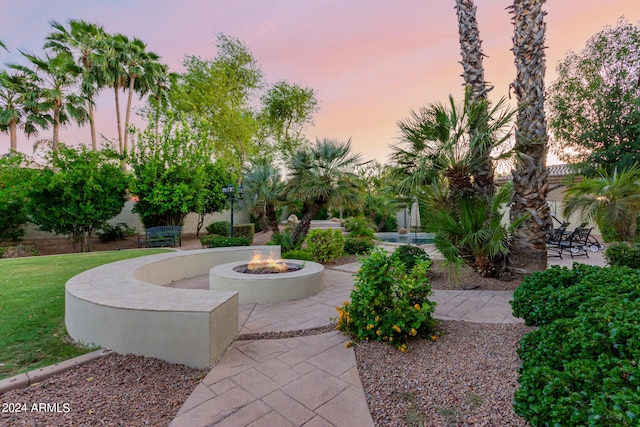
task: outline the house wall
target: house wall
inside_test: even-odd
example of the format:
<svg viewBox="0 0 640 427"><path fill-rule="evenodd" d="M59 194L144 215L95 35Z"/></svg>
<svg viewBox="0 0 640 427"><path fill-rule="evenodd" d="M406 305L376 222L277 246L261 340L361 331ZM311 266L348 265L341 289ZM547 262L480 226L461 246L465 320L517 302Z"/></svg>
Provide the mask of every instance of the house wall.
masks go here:
<svg viewBox="0 0 640 427"><path fill-rule="evenodd" d="M144 227L137 213L132 212L135 202L131 201L127 201L119 214L107 222L114 225L122 222L135 229L137 234L144 234ZM40 239L56 237L54 233L39 231L35 225L29 224L25 230L25 239ZM182 232L186 234L196 233L198 218L197 214L191 213L185 219ZM226 210L222 212L206 215L205 218L203 228L215 221L229 221L230 217L230 211ZM249 222L249 213L244 209L234 209L234 224L243 224Z"/></svg>

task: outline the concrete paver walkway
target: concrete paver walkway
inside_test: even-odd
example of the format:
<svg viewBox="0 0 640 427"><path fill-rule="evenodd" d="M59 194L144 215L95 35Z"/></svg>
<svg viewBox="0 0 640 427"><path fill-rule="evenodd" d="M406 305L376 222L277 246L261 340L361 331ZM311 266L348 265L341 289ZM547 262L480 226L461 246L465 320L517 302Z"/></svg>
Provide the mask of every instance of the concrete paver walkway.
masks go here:
<svg viewBox="0 0 640 427"><path fill-rule="evenodd" d="M170 426L177 427L220 426L374 426L357 370L354 349L344 347L348 340L337 331L327 333L294 338L235 341L215 366L189 397ZM240 306L239 332L243 334L298 330L328 325L337 314L336 307L349 298L353 285L353 274L359 269L359 262L325 270L325 289L316 295L302 300L270 304L244 304ZM479 323L517 323L523 320L513 317L509 302L514 294L509 291L476 291L470 290L448 291L435 290L430 300L437 302L434 318L446 320L460 320ZM177 287L197 287L208 288L208 276L201 276L176 284ZM601 252L574 261L604 265ZM571 265L574 260L566 256L563 260L550 258L549 264Z"/></svg>

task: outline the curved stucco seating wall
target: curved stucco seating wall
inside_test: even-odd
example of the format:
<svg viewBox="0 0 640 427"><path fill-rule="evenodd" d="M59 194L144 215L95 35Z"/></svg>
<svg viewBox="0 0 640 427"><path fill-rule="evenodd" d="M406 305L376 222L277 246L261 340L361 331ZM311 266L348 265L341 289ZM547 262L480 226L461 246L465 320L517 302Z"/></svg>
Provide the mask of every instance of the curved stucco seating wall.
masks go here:
<svg viewBox="0 0 640 427"><path fill-rule="evenodd" d="M123 354L133 354L158 358L169 362L204 368L210 366L238 335L238 293L234 291L217 291L165 288L171 281L209 273L213 266L234 261L248 260L255 251L280 256L279 246L205 249L190 251L178 251L125 260L101 266L76 275L67 282L65 296L65 322L68 333L75 341L103 346Z"/></svg>

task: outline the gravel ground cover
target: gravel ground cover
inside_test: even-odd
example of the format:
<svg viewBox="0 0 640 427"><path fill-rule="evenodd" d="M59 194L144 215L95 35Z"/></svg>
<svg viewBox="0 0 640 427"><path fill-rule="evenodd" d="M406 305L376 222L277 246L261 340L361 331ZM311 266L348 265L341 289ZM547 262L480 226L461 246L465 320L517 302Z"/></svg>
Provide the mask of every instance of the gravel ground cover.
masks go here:
<svg viewBox="0 0 640 427"><path fill-rule="evenodd" d="M124 426L128 427L147 426L167 426L196 386L209 370L200 370L167 363L157 359L112 353L104 357L53 377L30 387L0 394L0 426L60 427L67 426Z"/></svg>

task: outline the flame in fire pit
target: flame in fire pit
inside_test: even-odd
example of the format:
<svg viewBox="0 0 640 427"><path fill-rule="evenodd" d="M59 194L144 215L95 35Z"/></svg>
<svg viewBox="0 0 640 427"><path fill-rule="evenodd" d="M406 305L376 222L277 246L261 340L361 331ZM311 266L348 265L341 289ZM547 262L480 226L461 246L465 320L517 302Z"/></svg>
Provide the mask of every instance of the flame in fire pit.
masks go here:
<svg viewBox="0 0 640 427"><path fill-rule="evenodd" d="M271 257L266 257L259 253L254 253L254 254L249 261L247 268L250 271L262 271L266 270L273 271L283 272L288 270L288 267L284 260L280 259L275 259Z"/></svg>

